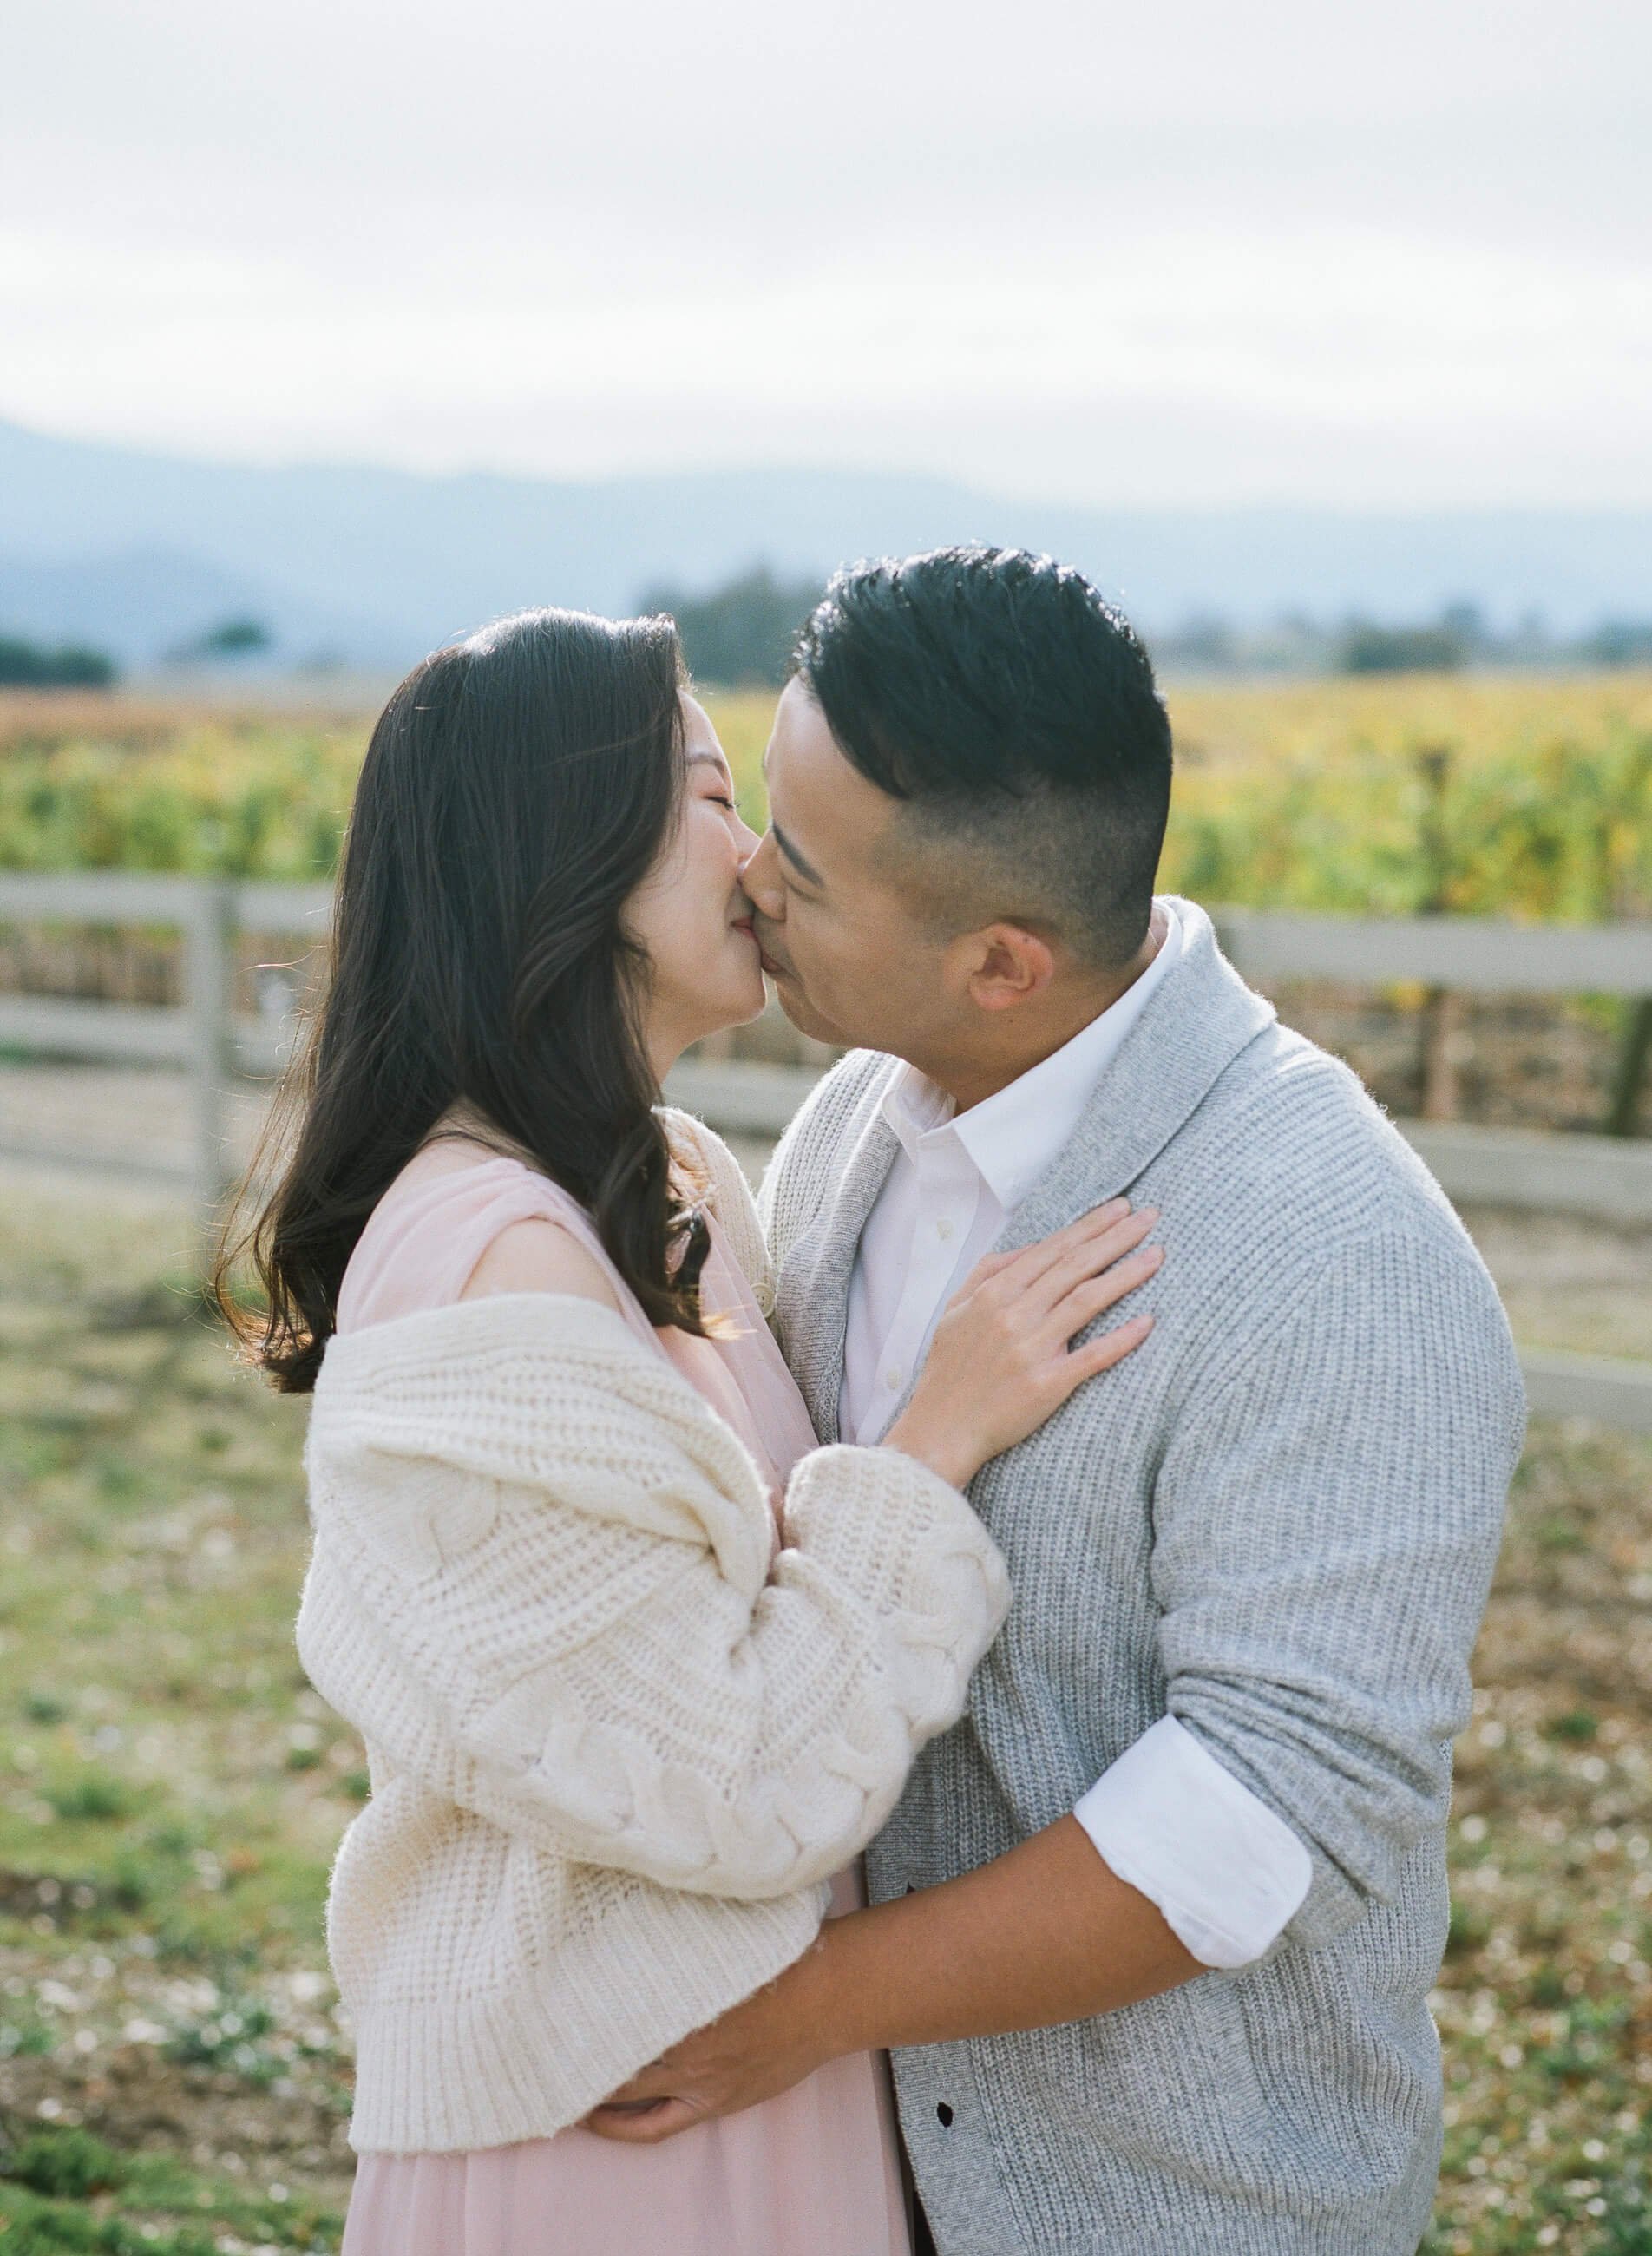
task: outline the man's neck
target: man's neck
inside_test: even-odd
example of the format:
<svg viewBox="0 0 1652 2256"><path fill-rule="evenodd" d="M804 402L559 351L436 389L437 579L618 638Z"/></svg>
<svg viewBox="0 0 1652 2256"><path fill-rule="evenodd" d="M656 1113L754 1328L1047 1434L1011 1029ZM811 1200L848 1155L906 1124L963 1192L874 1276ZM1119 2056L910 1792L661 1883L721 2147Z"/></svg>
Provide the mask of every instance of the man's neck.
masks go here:
<svg viewBox="0 0 1652 2256"><path fill-rule="evenodd" d="M1139 953L1123 969L1047 991L1030 1003L978 1021L979 1037L967 1054L909 1060L950 1097L959 1115L986 1101L1062 1048L1126 994L1153 962L1168 930L1164 913L1155 905L1148 933Z"/></svg>

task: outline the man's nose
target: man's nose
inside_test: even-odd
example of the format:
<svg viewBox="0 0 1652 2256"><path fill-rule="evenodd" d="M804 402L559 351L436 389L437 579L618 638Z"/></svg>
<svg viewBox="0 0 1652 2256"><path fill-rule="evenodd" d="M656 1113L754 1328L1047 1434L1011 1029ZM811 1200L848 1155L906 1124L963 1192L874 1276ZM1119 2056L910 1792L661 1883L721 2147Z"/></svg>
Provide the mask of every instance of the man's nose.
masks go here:
<svg viewBox="0 0 1652 2256"><path fill-rule="evenodd" d="M766 832L755 844L754 850L741 869L740 882L745 892L760 913L773 923L783 920L786 890L779 871L777 852L772 832Z"/></svg>

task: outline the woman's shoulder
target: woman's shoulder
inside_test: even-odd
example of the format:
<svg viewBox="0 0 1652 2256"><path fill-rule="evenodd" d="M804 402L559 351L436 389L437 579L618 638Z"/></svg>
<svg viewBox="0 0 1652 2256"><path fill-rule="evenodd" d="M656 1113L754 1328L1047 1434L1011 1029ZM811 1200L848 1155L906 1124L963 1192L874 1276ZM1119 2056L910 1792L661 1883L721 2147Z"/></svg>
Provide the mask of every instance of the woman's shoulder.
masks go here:
<svg viewBox="0 0 1652 2256"><path fill-rule="evenodd" d="M338 1326L345 1331L481 1294L526 1290L575 1293L618 1308L615 1287L587 1217L569 1193L519 1160L449 1141L427 1146L409 1161L380 1197L350 1258L339 1293Z"/></svg>
<svg viewBox="0 0 1652 2256"><path fill-rule="evenodd" d="M569 1228L565 1216L532 1211L505 1223L491 1237L458 1295L468 1301L498 1294L532 1292L567 1294L597 1302L620 1314L622 1306L607 1265Z"/></svg>

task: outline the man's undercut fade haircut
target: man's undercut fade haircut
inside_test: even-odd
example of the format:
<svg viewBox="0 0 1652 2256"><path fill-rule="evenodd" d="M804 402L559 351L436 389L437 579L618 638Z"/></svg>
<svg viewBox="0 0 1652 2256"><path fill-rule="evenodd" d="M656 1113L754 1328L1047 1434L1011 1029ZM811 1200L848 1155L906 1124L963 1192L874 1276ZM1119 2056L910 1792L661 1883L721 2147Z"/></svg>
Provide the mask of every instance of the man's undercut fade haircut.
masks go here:
<svg viewBox="0 0 1652 2256"><path fill-rule="evenodd" d="M1025 551L971 546L858 563L837 573L801 634L793 659L845 758L877 787L904 804L888 842L921 889L945 889L945 914L960 927L1003 919L1058 938L1098 968L1127 964L1145 940L1169 802L1172 731L1145 648L1128 623L1077 569Z"/></svg>

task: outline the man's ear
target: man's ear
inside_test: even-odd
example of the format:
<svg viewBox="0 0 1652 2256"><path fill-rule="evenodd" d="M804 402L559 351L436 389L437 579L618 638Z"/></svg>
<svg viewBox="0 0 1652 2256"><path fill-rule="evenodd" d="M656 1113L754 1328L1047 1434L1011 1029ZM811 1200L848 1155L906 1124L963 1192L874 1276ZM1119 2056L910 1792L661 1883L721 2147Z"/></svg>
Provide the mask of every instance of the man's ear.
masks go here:
<svg viewBox="0 0 1652 2256"><path fill-rule="evenodd" d="M1054 951L1041 936L1020 926L1000 921L954 943L966 951L962 967L966 991L978 1008L993 1012L1015 1007L1043 991L1056 970Z"/></svg>

